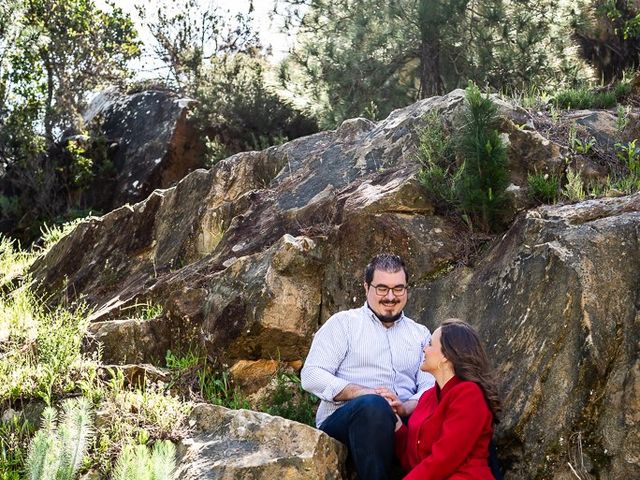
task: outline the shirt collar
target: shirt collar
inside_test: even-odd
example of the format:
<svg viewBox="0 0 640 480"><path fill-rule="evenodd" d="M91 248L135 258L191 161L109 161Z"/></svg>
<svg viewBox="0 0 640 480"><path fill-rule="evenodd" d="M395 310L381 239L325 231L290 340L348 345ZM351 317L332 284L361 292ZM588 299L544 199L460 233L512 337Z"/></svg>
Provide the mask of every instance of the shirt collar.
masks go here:
<svg viewBox="0 0 640 480"><path fill-rule="evenodd" d="M454 375L451 379L450 378L441 390L437 382L436 382L435 386L437 395L439 399L442 399L453 387L457 385L463 381L461 378L456 375Z"/></svg>
<svg viewBox="0 0 640 480"><path fill-rule="evenodd" d="M377 323L382 325L382 323L377 316L371 309L366 301L365 302L362 308L367 316L371 319ZM402 311L400 317L394 322L394 326L404 321L405 318L404 311Z"/></svg>

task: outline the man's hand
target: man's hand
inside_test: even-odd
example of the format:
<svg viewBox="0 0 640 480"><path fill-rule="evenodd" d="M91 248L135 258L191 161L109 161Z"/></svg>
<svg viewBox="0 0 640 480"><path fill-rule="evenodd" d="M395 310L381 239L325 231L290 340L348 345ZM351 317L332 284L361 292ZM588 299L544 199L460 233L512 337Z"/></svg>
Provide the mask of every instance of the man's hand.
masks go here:
<svg viewBox="0 0 640 480"><path fill-rule="evenodd" d="M385 387L378 387L375 389L375 393L385 398L389 403L395 413L401 417L408 417L412 413L415 408L417 404L417 400L407 400L406 402L402 402L397 396L394 392Z"/></svg>

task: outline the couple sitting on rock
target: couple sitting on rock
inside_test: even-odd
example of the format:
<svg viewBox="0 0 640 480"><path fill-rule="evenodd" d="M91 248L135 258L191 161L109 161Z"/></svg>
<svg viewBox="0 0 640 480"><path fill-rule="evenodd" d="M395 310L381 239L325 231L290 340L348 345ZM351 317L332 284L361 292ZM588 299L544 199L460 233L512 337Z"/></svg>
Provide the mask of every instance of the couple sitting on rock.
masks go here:
<svg viewBox="0 0 640 480"><path fill-rule="evenodd" d="M394 255L383 254L374 257L365 270L364 286L367 300L363 307L334 314L316 333L301 375L303 388L322 399L316 418L318 428L345 444L361 480L391 479L395 453L407 474L405 479L494 479L488 457L494 421L500 410L496 384L477 333L464 321L453 319L445 320L431 335L428 329L406 317L402 312L407 300L408 275L403 259Z"/></svg>

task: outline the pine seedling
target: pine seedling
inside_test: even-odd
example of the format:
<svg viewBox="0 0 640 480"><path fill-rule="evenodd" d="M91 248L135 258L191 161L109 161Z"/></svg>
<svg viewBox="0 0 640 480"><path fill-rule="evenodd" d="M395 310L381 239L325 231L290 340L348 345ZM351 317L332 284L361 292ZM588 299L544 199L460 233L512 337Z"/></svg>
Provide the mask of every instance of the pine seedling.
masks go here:
<svg viewBox="0 0 640 480"><path fill-rule="evenodd" d="M174 475L176 467L175 458L176 450L174 444L167 440L163 441L160 441L155 444L151 456L151 468L154 480L171 480Z"/></svg>

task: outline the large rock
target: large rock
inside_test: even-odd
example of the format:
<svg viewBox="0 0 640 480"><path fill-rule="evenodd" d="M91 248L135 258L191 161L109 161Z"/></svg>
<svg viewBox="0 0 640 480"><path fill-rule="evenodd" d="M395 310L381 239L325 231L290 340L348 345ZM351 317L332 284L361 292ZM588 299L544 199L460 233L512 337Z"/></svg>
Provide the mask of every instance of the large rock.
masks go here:
<svg viewBox="0 0 640 480"><path fill-rule="evenodd" d="M208 405L198 405L193 410L191 421L194 425L195 435L182 441L179 447L179 463L176 477L181 480L245 480L270 479L295 480L342 479L346 449L343 445L319 430L299 423L262 413L245 410L230 410L223 407Z"/></svg>
<svg viewBox="0 0 640 480"><path fill-rule="evenodd" d="M458 269L412 294L422 319L431 329L448 316L465 318L478 327L499 370L504 392L504 414L498 430L501 450L508 469L507 478L573 478L569 464L585 478L587 473L603 480L640 477L640 193L629 197L593 200L574 205L542 207L524 214L474 269Z"/></svg>
<svg viewBox="0 0 640 480"><path fill-rule="evenodd" d="M362 271L372 254L392 249L406 258L412 277L408 314L432 328L449 315L467 318L479 328L502 375L505 397L505 414L497 433L510 478L571 478L571 467L584 477L585 471L605 480L639 476L638 321L639 290L639 195L590 201L575 205L545 207L521 214L506 234L479 252L462 223L436 214L417 184L416 147L423 116L435 110L448 124L455 126L464 97L460 90L446 96L427 99L395 112L378 124L361 118L348 121L335 131L321 133L260 152L245 152L224 160L208 171L196 170L170 189L157 190L141 202L82 223L33 266L32 274L47 288L52 298L83 299L94 307L92 332L103 339L110 362L152 361L169 348L200 346L209 355L233 366L247 360L261 366L272 360L295 361L304 358L314 331L332 312L362 304ZM512 186L524 189L529 171L565 169L561 148L535 132L515 127L528 122L523 112L503 103L503 137L508 140ZM150 323L126 319L128 309L139 303L161 303L164 314Z"/></svg>
<svg viewBox="0 0 640 480"><path fill-rule="evenodd" d="M95 197L90 200L91 206L107 212L127 203L135 203L144 199L155 189L169 187L195 169L203 166L204 144L194 128L187 122L188 108L192 101L167 91L151 90L124 95L113 88L101 93L94 98L84 115L84 122L93 126L94 133L104 138L107 157L113 164L115 177L111 185L94 185L89 190Z"/></svg>

